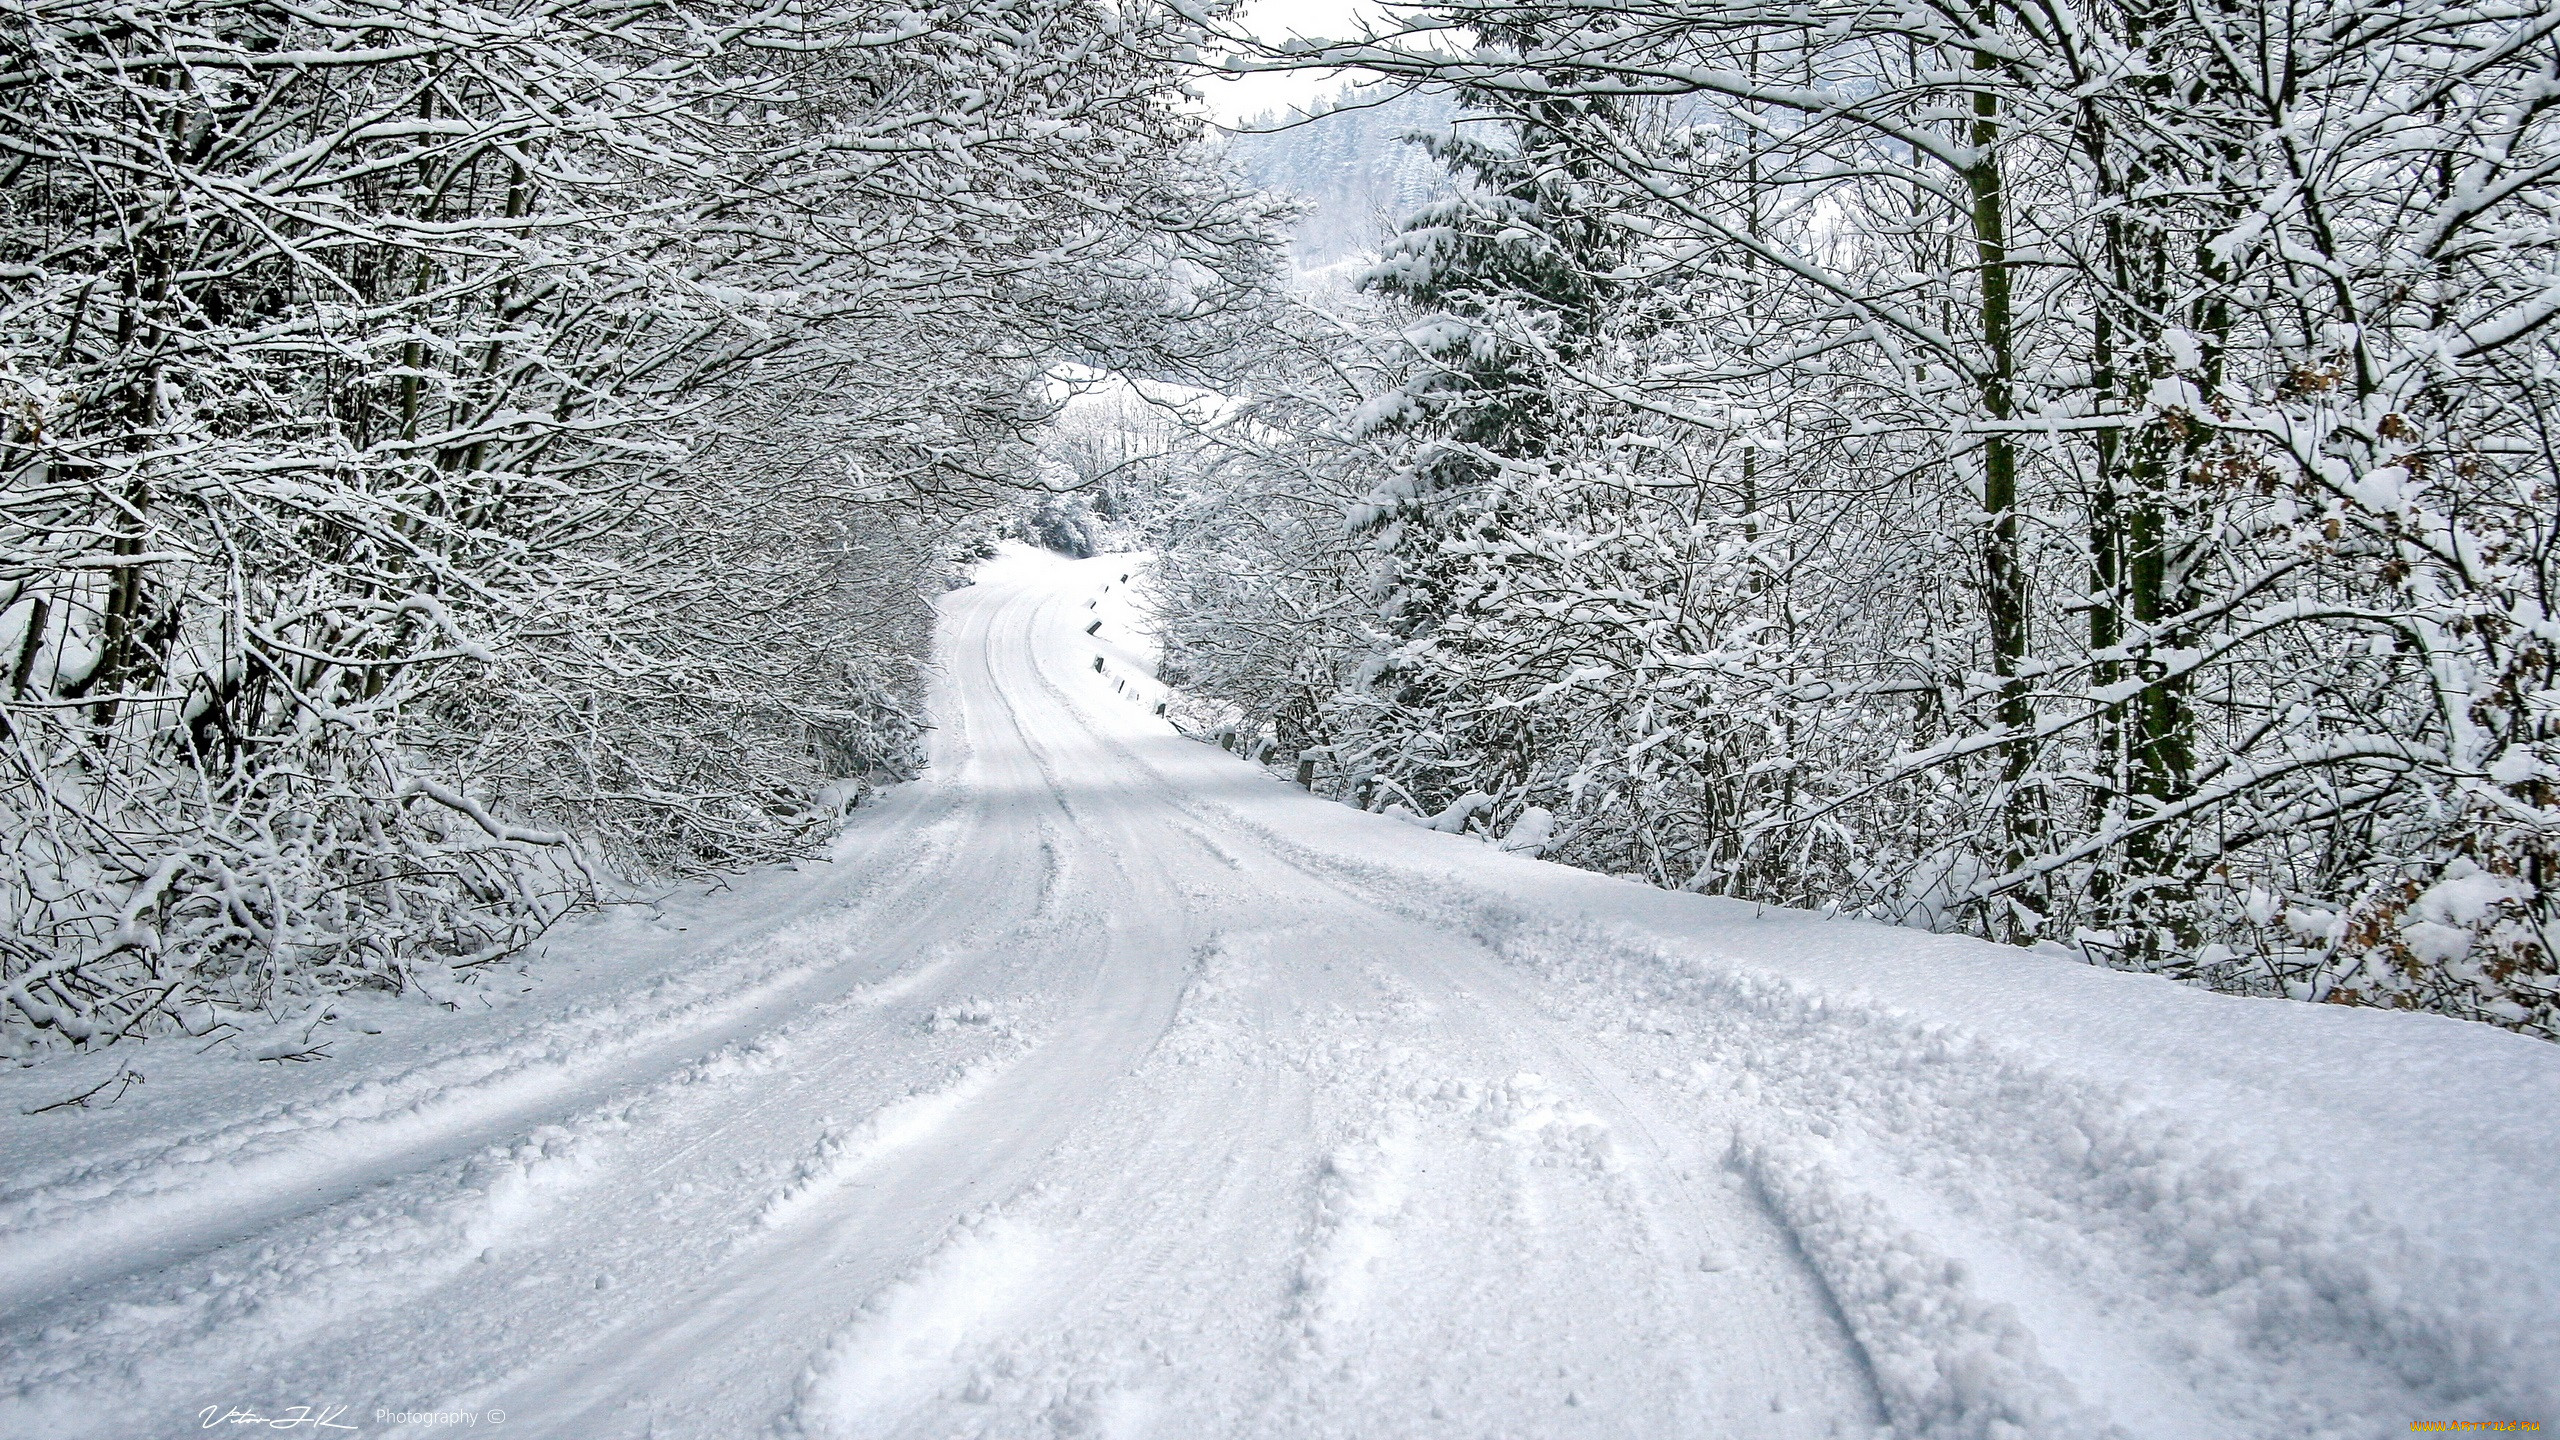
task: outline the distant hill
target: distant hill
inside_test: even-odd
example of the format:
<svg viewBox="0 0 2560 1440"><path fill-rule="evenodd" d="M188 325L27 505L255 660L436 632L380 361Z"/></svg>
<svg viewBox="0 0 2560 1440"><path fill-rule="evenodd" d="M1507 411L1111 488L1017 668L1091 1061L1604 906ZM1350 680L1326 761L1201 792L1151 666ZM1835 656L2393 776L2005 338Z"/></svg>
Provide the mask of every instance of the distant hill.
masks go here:
<svg viewBox="0 0 2560 1440"><path fill-rule="evenodd" d="M1327 111L1325 106L1345 104L1345 95L1319 104L1314 110L1271 113L1248 120L1226 144L1255 184L1304 199L1314 207L1300 222L1292 246L1292 260L1301 273L1319 281L1331 277L1347 284L1393 223L1455 185L1445 170L1408 135L1446 131L1454 114L1454 103L1444 94L1407 94L1373 105Z"/></svg>

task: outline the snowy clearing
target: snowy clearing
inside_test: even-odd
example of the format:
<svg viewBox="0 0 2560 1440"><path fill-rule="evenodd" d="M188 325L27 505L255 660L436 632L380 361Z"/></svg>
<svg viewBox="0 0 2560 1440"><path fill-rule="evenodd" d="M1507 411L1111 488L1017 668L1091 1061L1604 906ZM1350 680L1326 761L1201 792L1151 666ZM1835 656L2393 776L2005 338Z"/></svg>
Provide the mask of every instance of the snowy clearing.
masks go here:
<svg viewBox="0 0 2560 1440"><path fill-rule="evenodd" d="M1074 563L1016 550L943 602L932 768L857 817L826 863L760 872L729 889L565 928L539 963L424 1001L342 1001L328 1060L297 1066L163 1040L9 1074L0 1130L0 1435L161 1436L309 1407L363 1433L403 1433L423 1411L527 1436L1893 1436L2370 1437L2435 1420L2560 1420L2560 1047L2438 1017L2239 999L1977 942L1660 892L1320 801L1158 720L1122 556ZM111 1106L25 1114L129 1066L148 1074Z"/></svg>

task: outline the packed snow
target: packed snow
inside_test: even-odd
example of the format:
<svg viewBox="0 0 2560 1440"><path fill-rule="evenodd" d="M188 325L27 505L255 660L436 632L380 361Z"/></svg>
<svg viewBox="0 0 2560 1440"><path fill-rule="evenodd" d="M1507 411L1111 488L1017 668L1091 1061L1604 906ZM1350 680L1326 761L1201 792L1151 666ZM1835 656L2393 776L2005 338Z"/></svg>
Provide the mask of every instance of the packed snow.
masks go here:
<svg viewBox="0 0 2560 1440"><path fill-rule="evenodd" d="M394 997L340 996L267 1037L113 1047L0 1076L0 1435L149 1437L310 1416L365 1434L486 1426L529 1437L1140 1436L2369 1437L2433 1421L2560 1421L2560 1046L2438 1016L2236 998L1969 939L1676 894L1542 862L1544 812L1496 840L1326 802L1162 719L1133 556L1070 561L1017 548L941 602L931 766L856 815L826 857L563 926L540 955ZM131 1070L114 1100L26 1113Z"/></svg>

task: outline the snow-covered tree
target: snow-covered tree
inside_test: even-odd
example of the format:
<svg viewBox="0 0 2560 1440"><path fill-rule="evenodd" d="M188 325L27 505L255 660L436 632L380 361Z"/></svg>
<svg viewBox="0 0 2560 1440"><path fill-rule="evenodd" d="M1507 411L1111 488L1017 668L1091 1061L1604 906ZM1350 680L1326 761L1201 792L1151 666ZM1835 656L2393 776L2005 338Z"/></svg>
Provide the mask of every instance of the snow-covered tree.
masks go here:
<svg viewBox="0 0 2560 1440"><path fill-rule="evenodd" d="M1469 464L1501 497L1501 524L1429 542L1459 583L1418 627L1381 629L1323 713L1394 772L1367 794L1490 798L1481 824L1551 809L1558 855L1663 883L1967 928L2249 990L2440 1009L2550 1033L2554 1025L2560 741L2552 596L2560 493L2544 420L2553 397L2560 18L2542 10L2343 1L2271 11L2106 3L1901 9L1745 0L1532 4L1466 0L1411 8L1416 23L1295 57L1454 93L1518 179L1478 178L1463 204L1490 210L1526 182L1561 198L1484 237L1577 272L1505 292L1610 295L1588 335L1558 321L1577 310L1407 286L1360 344L1403 351L1309 433L1346 450L1445 371L1453 340L1542 407L1533 443L1470 443ZM1427 653L1454 668L1439 694L1400 708L1372 681ZM1356 513L1332 543L1352 589L1395 581ZM1450 431L1408 426L1390 484L1443 465ZM1187 665L1212 674L1215 630L1192 621ZM1412 745L1506 727L1510 742Z"/></svg>
<svg viewBox="0 0 2560 1440"><path fill-rule="evenodd" d="M1034 3L729 5L719 0L302 8L225 0L15 0L0 35L0 795L0 1027L84 1040L213 1023L214 1010L506 955L586 894L607 862L677 872L771 858L807 844L866 780L908 765L926 604L953 520L1010 496L1062 360L1187 376L1219 362L1271 267L1270 207L1224 175L1181 110L1194 22L1153 6Z"/></svg>

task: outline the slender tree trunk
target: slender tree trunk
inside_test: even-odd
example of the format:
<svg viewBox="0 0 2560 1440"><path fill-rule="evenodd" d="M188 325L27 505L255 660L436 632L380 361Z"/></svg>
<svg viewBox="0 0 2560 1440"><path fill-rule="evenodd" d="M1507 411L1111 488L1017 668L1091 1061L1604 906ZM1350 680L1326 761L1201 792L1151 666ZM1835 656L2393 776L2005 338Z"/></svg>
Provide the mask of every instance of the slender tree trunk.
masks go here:
<svg viewBox="0 0 2560 1440"><path fill-rule="evenodd" d="M2004 425L2014 417L2013 278L2008 264L2005 184L1996 149L2001 130L1999 94L1988 87L1974 91L1969 143L1976 155L1965 171L1981 290L1981 333L1988 362L1978 381L1982 413L1993 424L1983 443L1983 509L1987 516L1983 542L1985 602L1993 674L1999 678L1997 721L2012 738L2001 753L2006 849L2003 867L2013 869L2039 848L2044 830L2041 799L2025 785L2036 748L2030 738L2037 718L2023 664L2032 649L2028 580L2022 557L2016 444ZM1978 51L1973 62L1977 73L1996 70L1999 61ZM2009 925L2013 938L2025 938L2031 926Z"/></svg>
<svg viewBox="0 0 2560 1440"><path fill-rule="evenodd" d="M2123 480L2122 436L2115 429L2100 429L2095 440L2095 476L2088 507L2087 532L2090 566L2086 637L2093 656L2116 650L2124 642L2124 522L2121 503ZM2102 706L2094 722L2095 763L2089 768L2099 778L2091 796L2092 825L2104 826L2122 803L2127 786L2123 760L2126 743L2123 709L2116 704ZM2102 302L2093 321L2091 392L2104 410L2120 411L2118 362L2114 319ZM2121 878L2110 864L2097 865L2087 886L2092 916L2102 929L2111 926ZM2100 658L2091 660L2088 680L2093 689L2106 690L2123 681L2126 666L2119 660Z"/></svg>

